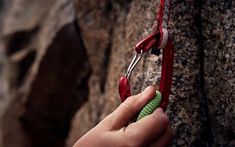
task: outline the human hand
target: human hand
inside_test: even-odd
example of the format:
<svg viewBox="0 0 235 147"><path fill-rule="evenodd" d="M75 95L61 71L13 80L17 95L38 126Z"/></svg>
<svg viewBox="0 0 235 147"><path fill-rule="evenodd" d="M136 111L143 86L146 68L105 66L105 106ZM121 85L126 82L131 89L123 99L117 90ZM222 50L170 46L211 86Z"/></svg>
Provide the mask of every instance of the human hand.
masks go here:
<svg viewBox="0 0 235 147"><path fill-rule="evenodd" d="M155 96L155 87L150 86L141 93L137 95L129 97L126 101L121 104L116 110L105 118L95 127L78 140L73 147L164 147L169 146L173 136L173 132L169 125L169 120L167 116L161 108L156 109L153 113L136 122L130 123L134 118L139 111Z"/></svg>

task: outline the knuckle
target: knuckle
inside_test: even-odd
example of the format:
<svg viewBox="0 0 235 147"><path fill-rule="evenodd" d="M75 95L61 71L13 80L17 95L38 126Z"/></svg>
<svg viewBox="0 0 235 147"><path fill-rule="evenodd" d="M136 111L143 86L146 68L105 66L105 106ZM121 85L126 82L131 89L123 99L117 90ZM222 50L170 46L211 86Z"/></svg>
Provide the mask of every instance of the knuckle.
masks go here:
<svg viewBox="0 0 235 147"><path fill-rule="evenodd" d="M135 141L127 141L129 142L125 145L128 147L139 147L141 145L136 143L137 141L138 140Z"/></svg>
<svg viewBox="0 0 235 147"><path fill-rule="evenodd" d="M135 104L137 99L136 96L131 96L128 98L127 99L124 103L126 102L127 103L131 105Z"/></svg>
<svg viewBox="0 0 235 147"><path fill-rule="evenodd" d="M125 110L126 108L129 113L130 110L130 113L135 113L135 103L136 103L134 98L132 97L130 97L123 103L122 104Z"/></svg>
<svg viewBox="0 0 235 147"><path fill-rule="evenodd" d="M138 133L138 131L131 129L133 130L127 131L126 132L126 137L128 141L126 142L126 146L129 147L137 147L141 146L141 137L142 139L141 134Z"/></svg>

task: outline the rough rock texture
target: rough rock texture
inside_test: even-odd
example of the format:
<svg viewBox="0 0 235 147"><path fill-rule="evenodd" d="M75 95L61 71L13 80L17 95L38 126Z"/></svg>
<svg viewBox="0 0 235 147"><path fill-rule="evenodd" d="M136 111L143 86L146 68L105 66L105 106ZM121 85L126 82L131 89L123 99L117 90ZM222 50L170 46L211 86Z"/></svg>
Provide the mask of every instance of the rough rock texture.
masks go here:
<svg viewBox="0 0 235 147"><path fill-rule="evenodd" d="M40 1L33 1L22 0L13 2L10 8L5 13L6 16L3 20L2 39L7 57L6 62L8 78L8 103L2 115L1 124L2 146L7 147L11 147L16 146L20 147L31 146L64 146L64 141L67 136L69 130L70 122L75 112L83 103L87 99L88 91L87 83L90 71L90 66L88 62L84 62L87 58L82 39L81 39L79 27L76 22L75 9L73 1L69 0L50 1L46 0Z"/></svg>
<svg viewBox="0 0 235 147"><path fill-rule="evenodd" d="M4 69L5 68L4 63L5 58L4 53L2 50L1 50L0 50L0 117L1 116L6 107L8 101L7 100L7 95L6 97L7 93L6 89L7 87L7 82L5 78L5 74ZM0 146L2 143L2 135L0 132ZM1 49L2 49L1 44L0 42L0 48Z"/></svg>
<svg viewBox="0 0 235 147"><path fill-rule="evenodd" d="M209 109L210 121L210 126L212 131L213 139L215 146L224 146L226 145L235 146L234 142L231 141L235 139L235 95L234 97L235 91L235 74L234 76L235 66L235 1L226 0L228 1L203 1L201 9L202 9L202 30L203 48L205 52L204 58L205 66L205 91L207 95Z"/></svg>
<svg viewBox="0 0 235 147"><path fill-rule="evenodd" d="M203 106L204 102L200 94L200 80L199 82L200 72L199 53L198 26L196 24L196 18L199 14L199 9L192 9L198 6L192 1L179 3L173 1L173 12L177 15L173 15L171 23L172 33L175 34L175 42L176 48L174 73L174 86L172 89L171 104L168 110L172 124L176 132L176 136L173 145L178 146L188 145L190 146L197 145L204 146L207 142L207 138L201 135L206 132L206 118ZM74 121L73 129L71 129L71 136L76 136L74 140L71 139L72 143L68 143L70 145L85 132L90 128L83 128L84 124L90 124L97 120L97 116L104 116L116 108L119 102L117 92L117 82L120 75L124 73L133 56L133 47L136 42L148 34L151 33L153 25L155 24L154 20L156 11L156 6L158 6L158 1L144 1L146 2L140 1L134 1L122 9L120 14L114 27L113 40L106 85L105 94L102 95L99 105L106 106L102 109L97 111L97 103L92 110L88 105L94 105L94 100L92 100L80 111L77 114ZM132 82L134 94L142 90L148 85L156 84L159 80L160 76L161 55L160 57L147 53L132 74ZM95 94L97 90L92 88L90 92L94 91ZM88 116L96 116L94 120L92 117L88 118ZM183 15L187 12L191 15ZM180 8L184 5L184 9ZM105 18L107 16L101 16ZM93 87L94 84L90 85Z"/></svg>
<svg viewBox="0 0 235 147"><path fill-rule="evenodd" d="M120 75L124 74L134 54L134 47L136 43L151 32L155 23L156 8L160 5L158 0L127 0L101 0L97 1L81 0L0 0L0 62L0 146L7 147L27 147L48 146L58 147L71 146L80 137L116 108L120 103L117 91L117 82ZM172 146L210 146L235 146L235 103L234 93L235 81L234 73L235 55L234 22L235 2L231 0L221 1L214 1L192 0L180 1L172 0L172 8L170 24L170 30L174 37L175 49L174 71L172 91L169 106L167 110L175 135ZM146 53L132 74L131 84L134 95L143 90L146 86L159 83L161 71L161 56Z"/></svg>

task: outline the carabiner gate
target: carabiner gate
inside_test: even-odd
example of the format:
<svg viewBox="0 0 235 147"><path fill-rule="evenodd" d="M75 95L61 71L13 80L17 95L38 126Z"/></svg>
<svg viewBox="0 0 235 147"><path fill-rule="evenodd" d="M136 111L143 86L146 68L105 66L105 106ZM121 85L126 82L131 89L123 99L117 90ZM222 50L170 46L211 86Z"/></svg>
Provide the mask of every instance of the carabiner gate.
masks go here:
<svg viewBox="0 0 235 147"><path fill-rule="evenodd" d="M119 94L122 102L125 101L126 98L130 96L131 96L131 92L129 82L129 78L132 72L138 63L141 59L143 54L143 50L142 49L140 53L137 53L137 51L129 66L125 75L126 76L122 76L119 80Z"/></svg>
<svg viewBox="0 0 235 147"><path fill-rule="evenodd" d="M143 50L142 49L140 53L137 53L137 51L129 66L125 75L125 77L129 78L133 70L141 59L143 54Z"/></svg>

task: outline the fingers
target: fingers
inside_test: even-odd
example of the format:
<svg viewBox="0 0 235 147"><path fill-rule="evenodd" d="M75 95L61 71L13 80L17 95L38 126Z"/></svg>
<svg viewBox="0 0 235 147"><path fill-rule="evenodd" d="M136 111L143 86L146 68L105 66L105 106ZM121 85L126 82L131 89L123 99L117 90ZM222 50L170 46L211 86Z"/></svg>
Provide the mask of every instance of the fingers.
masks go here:
<svg viewBox="0 0 235 147"><path fill-rule="evenodd" d="M152 147L168 147L170 144L173 138L173 134L174 134L171 128L170 127L169 125L165 133L158 139L149 146Z"/></svg>
<svg viewBox="0 0 235 147"><path fill-rule="evenodd" d="M108 128L111 129L119 129L128 125L128 124L140 110L140 109L144 107L145 104L153 98L154 98L155 94L155 89L153 86L149 86L141 93L137 95L129 97L126 101L125 101L112 113L104 120L104 123L108 122L107 123L113 128Z"/></svg>
<svg viewBox="0 0 235 147"><path fill-rule="evenodd" d="M140 120L135 123L130 124L126 129L125 132L129 138L134 140L137 146L142 146L149 143L157 137L161 136L166 130L169 124L169 120L167 116L163 111L161 108L158 108L154 113L148 116L147 116Z"/></svg>

